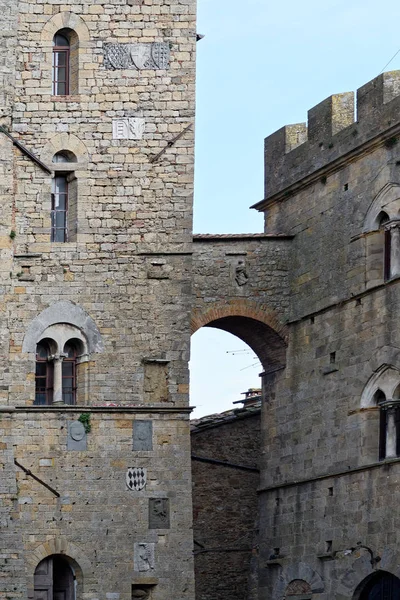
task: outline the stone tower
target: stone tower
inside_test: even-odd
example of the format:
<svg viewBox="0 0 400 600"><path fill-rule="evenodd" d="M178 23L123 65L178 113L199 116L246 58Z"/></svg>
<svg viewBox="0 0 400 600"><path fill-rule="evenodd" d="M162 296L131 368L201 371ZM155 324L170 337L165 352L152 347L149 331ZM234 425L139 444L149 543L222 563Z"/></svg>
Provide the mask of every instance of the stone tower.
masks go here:
<svg viewBox="0 0 400 600"><path fill-rule="evenodd" d="M190 330L195 30L195 0L24 0L1 0L2 25L0 37L0 166L1 170L0 273L0 474L0 597L9 599L124 600L139 598L188 600L193 598L188 389L188 361Z"/></svg>

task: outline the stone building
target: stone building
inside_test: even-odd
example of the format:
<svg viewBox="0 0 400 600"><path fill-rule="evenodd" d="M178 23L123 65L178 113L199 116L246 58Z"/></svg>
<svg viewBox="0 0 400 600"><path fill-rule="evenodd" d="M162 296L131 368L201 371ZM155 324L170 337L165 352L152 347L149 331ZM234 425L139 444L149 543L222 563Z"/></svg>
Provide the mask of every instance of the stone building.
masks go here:
<svg viewBox="0 0 400 600"><path fill-rule="evenodd" d="M265 140L265 199L254 207L265 213L265 232L291 235L287 282L281 281L281 289L289 290L290 301L287 310L278 312L285 358L280 370L264 374L265 395L262 419L263 432L260 501L259 597L276 600L284 598L353 600L392 599L400 598L400 566L398 520L400 461L399 397L400 371L398 311L400 300L399 274L400 176L400 71L380 75L357 91L356 119L354 115L354 96L351 92L332 96L308 112L308 123L286 126Z"/></svg>
<svg viewBox="0 0 400 600"><path fill-rule="evenodd" d="M354 93L334 95L308 111L308 122L284 127L265 140L265 199L252 207L265 214L265 233L251 236L194 236L194 303L191 330L204 326L218 327L236 335L249 344L263 364L259 506L258 600L397 600L400 596L400 566L398 522L400 463L400 330L397 323L400 304L400 71L380 75L357 91L356 118Z"/></svg>
<svg viewBox="0 0 400 600"><path fill-rule="evenodd" d="M194 90L196 29L194 0L113 0L0 0L2 19L0 38L0 186L1 208L0 237L0 540L0 595L2 599L68 600L194 599L187 361L190 341Z"/></svg>
<svg viewBox="0 0 400 600"><path fill-rule="evenodd" d="M254 549L258 542L257 527L259 474L261 391L248 390L242 407L191 421L192 476L193 486L193 518L196 600L249 600L257 597L253 584L256 565Z"/></svg>
<svg viewBox="0 0 400 600"><path fill-rule="evenodd" d="M0 597L10 600L129 600L136 598L190 600L194 599L188 376L190 334L202 326L216 327L238 336L256 352L264 368L260 458L258 587L260 600L291 598L327 600L399 598L400 557L398 552L400 347L398 320L400 259L400 72L385 73L358 90L355 122L353 93L335 95L309 111L308 124L287 126L266 139L266 198L254 207L265 215L265 233L192 236L195 52L195 0L0 0L2 19L0 38L0 364Z"/></svg>

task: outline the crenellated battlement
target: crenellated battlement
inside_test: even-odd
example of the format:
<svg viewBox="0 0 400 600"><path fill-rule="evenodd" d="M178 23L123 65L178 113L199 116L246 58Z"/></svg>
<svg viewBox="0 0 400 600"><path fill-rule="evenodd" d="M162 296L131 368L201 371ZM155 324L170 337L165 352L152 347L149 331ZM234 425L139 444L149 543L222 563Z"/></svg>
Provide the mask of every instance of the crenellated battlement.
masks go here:
<svg viewBox="0 0 400 600"><path fill-rule="evenodd" d="M390 132L396 125L400 125L400 71L391 71L380 75L357 90L356 95L356 119L355 115L355 93L350 92L332 95L308 111L308 123L288 125L280 129L265 139L265 196L266 200L328 165L334 161L353 151L366 142L384 134L395 135ZM262 210L265 200L254 206Z"/></svg>

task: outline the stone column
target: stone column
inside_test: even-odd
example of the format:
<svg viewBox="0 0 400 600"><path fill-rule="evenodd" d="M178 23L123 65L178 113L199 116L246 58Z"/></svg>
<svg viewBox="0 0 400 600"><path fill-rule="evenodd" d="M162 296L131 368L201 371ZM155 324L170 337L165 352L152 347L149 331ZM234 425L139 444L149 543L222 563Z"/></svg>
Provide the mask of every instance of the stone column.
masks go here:
<svg viewBox="0 0 400 600"><path fill-rule="evenodd" d="M400 220L391 220L386 224L385 229L386 231L390 231L390 278L392 278L400 276Z"/></svg>
<svg viewBox="0 0 400 600"><path fill-rule="evenodd" d="M397 458L397 439L396 416L396 411L400 404L400 400L389 399L379 404L380 408L386 412L386 445L385 458Z"/></svg>
<svg viewBox="0 0 400 600"><path fill-rule="evenodd" d="M53 382L53 405L58 405L63 404L62 391L62 363L63 357L59 355L56 355L53 360L54 369Z"/></svg>
<svg viewBox="0 0 400 600"><path fill-rule="evenodd" d="M396 426L395 419L396 405L392 405L387 408L386 433L386 458L394 458L397 456L396 449L397 444L396 433Z"/></svg>

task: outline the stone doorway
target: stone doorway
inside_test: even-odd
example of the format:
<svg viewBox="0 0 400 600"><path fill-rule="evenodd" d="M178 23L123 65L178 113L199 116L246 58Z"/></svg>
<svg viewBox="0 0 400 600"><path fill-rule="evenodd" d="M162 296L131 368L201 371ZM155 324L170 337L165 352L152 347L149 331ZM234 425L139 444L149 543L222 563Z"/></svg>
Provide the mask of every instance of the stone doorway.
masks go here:
<svg viewBox="0 0 400 600"><path fill-rule="evenodd" d="M53 555L41 561L35 570L34 583L34 600L76 600L75 585L76 580L74 572L66 557L59 555Z"/></svg>
<svg viewBox="0 0 400 600"><path fill-rule="evenodd" d="M387 572L381 571L368 578L363 582L354 596L354 600L400 600L400 580L393 575Z"/></svg>

